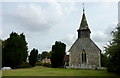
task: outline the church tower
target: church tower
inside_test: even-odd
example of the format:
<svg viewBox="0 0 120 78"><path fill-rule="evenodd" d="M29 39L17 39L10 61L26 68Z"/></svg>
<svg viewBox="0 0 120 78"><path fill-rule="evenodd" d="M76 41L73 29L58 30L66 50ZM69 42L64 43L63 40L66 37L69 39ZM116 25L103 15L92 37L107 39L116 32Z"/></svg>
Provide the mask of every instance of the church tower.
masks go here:
<svg viewBox="0 0 120 78"><path fill-rule="evenodd" d="M68 52L70 52L69 57L69 67L72 68L76 68L91 69L99 69L101 66L101 56L100 58L101 54L101 51L98 47L90 38L90 34L91 32L89 28L85 14L85 11L83 6L83 13L82 18L79 29L77 30L78 34L78 37L74 44L73 44Z"/></svg>
<svg viewBox="0 0 120 78"><path fill-rule="evenodd" d="M78 38L83 38L87 37L90 38L90 34L91 32L88 26L88 25L84 11L84 7L83 9L83 13L81 22L80 27L77 31L78 31Z"/></svg>

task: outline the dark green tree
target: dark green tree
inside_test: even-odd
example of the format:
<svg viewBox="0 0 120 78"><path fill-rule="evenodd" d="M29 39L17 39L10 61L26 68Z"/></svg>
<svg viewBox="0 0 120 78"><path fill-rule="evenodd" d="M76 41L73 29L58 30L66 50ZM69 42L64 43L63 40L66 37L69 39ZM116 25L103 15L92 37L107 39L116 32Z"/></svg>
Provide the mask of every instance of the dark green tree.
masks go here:
<svg viewBox="0 0 120 78"><path fill-rule="evenodd" d="M22 57L21 59L22 55L21 50L22 45L21 44L22 42L19 35L16 33L12 32L10 35L10 38L7 39L4 46L3 51L2 55L3 54L2 58L3 56L3 64L4 66L8 66L12 68L14 68L18 65L22 63Z"/></svg>
<svg viewBox="0 0 120 78"><path fill-rule="evenodd" d="M64 56L66 53L65 54L66 47L67 46L63 43L57 41L56 40L55 45L52 46L51 59L52 66L53 68L62 67L64 65L64 61L62 60L64 60Z"/></svg>
<svg viewBox="0 0 120 78"><path fill-rule="evenodd" d="M25 63L28 55L28 50L27 52L28 48L27 43L25 37L26 36L22 33L21 35L20 33L20 36L22 43L23 46L21 48L23 56L23 60Z"/></svg>
<svg viewBox="0 0 120 78"><path fill-rule="evenodd" d="M33 67L36 65L38 53L38 50L33 48L33 49L30 53L29 60L29 64Z"/></svg>
<svg viewBox="0 0 120 78"><path fill-rule="evenodd" d="M103 54L101 54L101 65L102 67L106 67L107 61L107 57L105 53Z"/></svg>
<svg viewBox="0 0 120 78"><path fill-rule="evenodd" d="M107 56L107 67L108 71L113 72L120 73L120 27L118 26L115 31L112 32L113 38L109 45L107 45L107 47L105 49Z"/></svg>
<svg viewBox="0 0 120 78"><path fill-rule="evenodd" d="M26 40L25 42L22 37L15 32L12 32L10 35L10 36L7 40L3 41L2 50L2 64L3 62L2 66L7 66L12 68L16 68L15 67L23 62L23 59L25 55L23 54L26 52L23 51L25 47L26 47L28 46L23 44L26 44ZM25 35L24 38L25 40Z"/></svg>

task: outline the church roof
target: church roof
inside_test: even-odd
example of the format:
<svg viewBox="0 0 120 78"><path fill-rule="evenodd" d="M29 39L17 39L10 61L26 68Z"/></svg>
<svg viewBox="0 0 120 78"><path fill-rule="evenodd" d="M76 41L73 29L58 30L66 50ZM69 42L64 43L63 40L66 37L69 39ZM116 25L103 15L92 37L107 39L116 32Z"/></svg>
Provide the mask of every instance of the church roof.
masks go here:
<svg viewBox="0 0 120 78"><path fill-rule="evenodd" d="M88 26L87 20L84 12L84 8L83 10L83 13L82 18L79 29L77 30L90 30Z"/></svg>
<svg viewBox="0 0 120 78"><path fill-rule="evenodd" d="M90 51L91 51L91 47L93 51L97 49L97 50L101 51L97 45L89 38L80 38L79 40L78 38L69 50L68 52L77 51L75 52L80 51L84 49Z"/></svg>
<svg viewBox="0 0 120 78"><path fill-rule="evenodd" d="M83 14L80 26L81 30L82 28L86 28L87 27L88 29L88 26L85 14L84 12Z"/></svg>

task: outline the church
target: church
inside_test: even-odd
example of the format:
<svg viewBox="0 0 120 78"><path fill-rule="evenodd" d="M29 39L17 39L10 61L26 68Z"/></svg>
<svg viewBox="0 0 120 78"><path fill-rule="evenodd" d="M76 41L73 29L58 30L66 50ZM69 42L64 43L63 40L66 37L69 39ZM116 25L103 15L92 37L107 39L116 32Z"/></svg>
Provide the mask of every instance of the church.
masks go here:
<svg viewBox="0 0 120 78"><path fill-rule="evenodd" d="M75 68L90 69L100 69L101 65L101 51L97 45L92 41L90 37L91 31L89 28L85 14L84 7L83 9L83 13L82 18L79 29L77 30L78 34L78 38L77 39L71 47L68 52L69 52L69 68Z"/></svg>

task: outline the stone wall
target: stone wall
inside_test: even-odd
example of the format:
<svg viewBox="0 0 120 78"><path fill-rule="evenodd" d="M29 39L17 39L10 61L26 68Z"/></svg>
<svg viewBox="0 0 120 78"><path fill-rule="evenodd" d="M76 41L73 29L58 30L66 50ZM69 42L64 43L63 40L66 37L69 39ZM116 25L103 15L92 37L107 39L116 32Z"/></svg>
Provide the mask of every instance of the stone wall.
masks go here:
<svg viewBox="0 0 120 78"><path fill-rule="evenodd" d="M101 51L93 41L89 38L80 38L79 40L78 38L70 50L70 60L69 58L70 61L69 62L70 68L78 68L93 69L100 68L101 67L100 63L101 65L101 61L100 54L101 56ZM82 50L85 49L86 57L87 60L86 63L82 63L82 55L81 57L82 53Z"/></svg>

